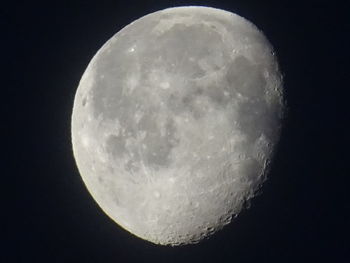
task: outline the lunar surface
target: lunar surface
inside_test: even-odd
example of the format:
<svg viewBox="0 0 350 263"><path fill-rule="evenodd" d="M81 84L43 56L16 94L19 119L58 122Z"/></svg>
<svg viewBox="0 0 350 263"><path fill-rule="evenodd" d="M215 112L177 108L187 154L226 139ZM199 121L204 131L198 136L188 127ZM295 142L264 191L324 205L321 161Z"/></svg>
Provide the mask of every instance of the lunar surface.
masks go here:
<svg viewBox="0 0 350 263"><path fill-rule="evenodd" d="M173 246L196 243L227 225L256 193L266 179L275 148L278 143L284 106L282 80L276 57L270 44L263 34L252 23L237 15L223 10L205 7L178 7L163 10L147 15L128 25L106 42L93 58L83 75L76 93L72 117L72 142L75 159L83 180L88 190L105 213L119 225L136 236L154 243Z"/></svg>

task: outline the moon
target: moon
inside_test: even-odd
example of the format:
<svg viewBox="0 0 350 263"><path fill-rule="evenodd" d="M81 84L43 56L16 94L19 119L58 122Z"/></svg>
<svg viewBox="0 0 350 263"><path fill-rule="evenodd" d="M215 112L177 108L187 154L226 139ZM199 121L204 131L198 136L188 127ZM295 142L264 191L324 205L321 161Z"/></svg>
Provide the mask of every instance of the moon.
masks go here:
<svg viewBox="0 0 350 263"><path fill-rule="evenodd" d="M256 194L267 177L279 139L284 109L283 82L276 56L271 45L262 32L248 20L230 12L210 7L189 6L164 9L147 15L126 26L105 43L92 59L82 77L75 95L71 124L73 152L81 176L89 192L104 212L121 227L140 238L158 244L175 246L196 243L211 235L232 221Z"/></svg>

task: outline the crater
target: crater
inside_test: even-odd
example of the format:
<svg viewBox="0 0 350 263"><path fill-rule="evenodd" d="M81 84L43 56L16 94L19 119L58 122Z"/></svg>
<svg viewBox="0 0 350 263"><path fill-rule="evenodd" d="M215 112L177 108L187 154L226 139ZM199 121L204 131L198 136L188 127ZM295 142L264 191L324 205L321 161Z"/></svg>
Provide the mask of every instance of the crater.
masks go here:
<svg viewBox="0 0 350 263"><path fill-rule="evenodd" d="M85 106L87 102L87 98L85 96L82 100L82 106L84 107Z"/></svg>

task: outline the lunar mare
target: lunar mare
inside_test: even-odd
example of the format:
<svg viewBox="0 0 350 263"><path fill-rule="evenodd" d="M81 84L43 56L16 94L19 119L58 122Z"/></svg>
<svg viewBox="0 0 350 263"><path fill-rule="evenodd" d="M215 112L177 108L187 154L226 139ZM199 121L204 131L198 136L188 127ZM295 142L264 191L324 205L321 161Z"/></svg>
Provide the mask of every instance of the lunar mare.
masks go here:
<svg viewBox="0 0 350 263"><path fill-rule="evenodd" d="M74 155L82 178L92 196L107 215L122 227L140 238L162 245L177 245L195 243L219 230L240 212L245 202L249 202L266 178L280 132L283 112L283 84L276 57L270 44L263 34L251 23L239 16L223 10L205 7L178 7L163 10L147 15L128 25L106 42L93 58L83 75L76 93L72 117L72 140Z"/></svg>

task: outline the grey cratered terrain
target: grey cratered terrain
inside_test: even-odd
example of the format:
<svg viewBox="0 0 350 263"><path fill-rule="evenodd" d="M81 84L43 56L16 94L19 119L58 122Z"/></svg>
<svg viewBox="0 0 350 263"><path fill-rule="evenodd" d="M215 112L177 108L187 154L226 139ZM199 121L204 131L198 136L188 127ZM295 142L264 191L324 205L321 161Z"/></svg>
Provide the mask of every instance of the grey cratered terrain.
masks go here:
<svg viewBox="0 0 350 263"><path fill-rule="evenodd" d="M270 44L265 37L254 25L243 18L227 11L204 7L179 7L162 10L140 18L124 28L109 40L96 54L83 75L76 93L72 117L72 140L75 159L84 182L93 197L106 214L122 227L140 238L159 244L177 245L196 243L220 229L241 211L243 205L251 199L264 181L279 137L283 107L282 81L277 61Z"/></svg>

